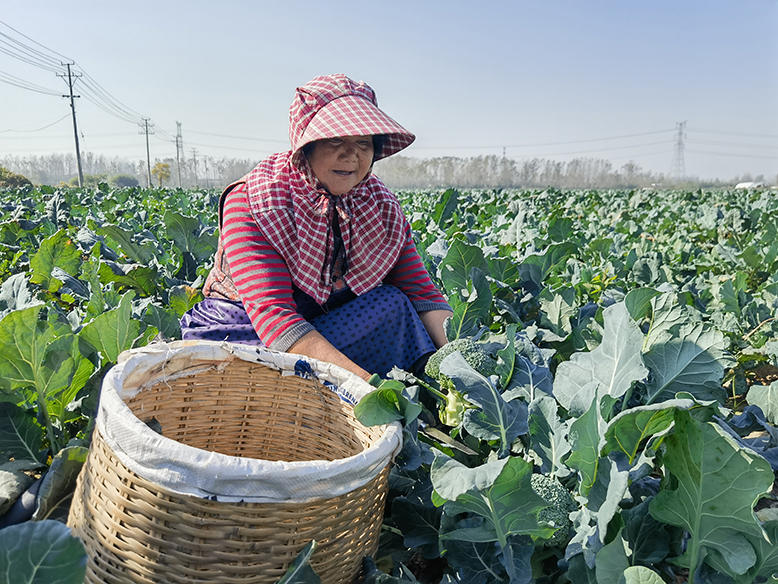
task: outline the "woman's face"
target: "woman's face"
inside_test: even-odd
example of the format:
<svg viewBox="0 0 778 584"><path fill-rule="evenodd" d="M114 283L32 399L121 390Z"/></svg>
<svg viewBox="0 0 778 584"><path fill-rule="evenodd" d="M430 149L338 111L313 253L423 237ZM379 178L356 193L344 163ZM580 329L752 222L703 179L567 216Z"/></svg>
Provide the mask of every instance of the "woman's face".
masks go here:
<svg viewBox="0 0 778 584"><path fill-rule="evenodd" d="M350 136L316 141L307 157L308 162L317 178L331 194L338 196L345 194L364 179L372 166L374 151L372 136Z"/></svg>

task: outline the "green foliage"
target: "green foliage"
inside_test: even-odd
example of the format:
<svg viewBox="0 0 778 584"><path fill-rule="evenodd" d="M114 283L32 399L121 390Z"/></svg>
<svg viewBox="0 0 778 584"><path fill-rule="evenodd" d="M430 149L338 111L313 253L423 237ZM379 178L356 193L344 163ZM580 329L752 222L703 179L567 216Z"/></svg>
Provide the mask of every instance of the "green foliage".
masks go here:
<svg viewBox="0 0 778 584"><path fill-rule="evenodd" d="M113 186L121 188L128 187L139 187L139 181L134 176L128 175L117 174L110 177L108 182Z"/></svg>
<svg viewBox="0 0 778 584"><path fill-rule="evenodd" d="M26 522L0 530L0 584L83 584L86 573L87 556L82 541L71 534L70 529L63 523L56 521Z"/></svg>
<svg viewBox="0 0 778 584"><path fill-rule="evenodd" d="M393 466L379 565L394 564L391 576L366 560L366 582L417 581L405 564L418 557L445 565L442 582L516 583L670 581L681 565L692 568L689 578L741 584L771 577L777 568L778 531L774 517L753 515L754 504L778 468L778 430L775 425L775 385L747 387L753 369L778 366L778 202L768 191L566 191L544 190L415 192L400 195L422 259L455 312L444 327L450 344L432 356L424 381L396 368L356 410L364 424L403 423L404 445ZM101 182L85 189L25 186L3 191L0 209L0 473L43 468L45 487L36 502L38 517L59 517L86 452L99 382L124 349L144 345L157 336L178 339L180 316L200 300L217 241L218 192L125 188ZM531 488L541 475L576 496L571 529L553 529L546 521L552 508Z"/></svg>
<svg viewBox="0 0 778 584"><path fill-rule="evenodd" d="M32 183L29 179L22 175L13 172L4 167L0 167L0 189L20 189L27 186L31 187Z"/></svg>
<svg viewBox="0 0 778 584"><path fill-rule="evenodd" d="M775 478L769 464L762 458L741 448L718 427L708 422L698 422L685 410L675 410L675 430L664 441L667 449L664 459L670 477L678 487L663 489L651 503L650 510L654 518L665 523L682 527L691 534L686 551L676 562L695 573L708 552L715 551L724 559L721 565L725 572L734 577L745 573L757 563L756 553L747 536L760 539L765 533L752 511L756 501L769 491ZM737 483L733 484L732 477L737 477Z"/></svg>

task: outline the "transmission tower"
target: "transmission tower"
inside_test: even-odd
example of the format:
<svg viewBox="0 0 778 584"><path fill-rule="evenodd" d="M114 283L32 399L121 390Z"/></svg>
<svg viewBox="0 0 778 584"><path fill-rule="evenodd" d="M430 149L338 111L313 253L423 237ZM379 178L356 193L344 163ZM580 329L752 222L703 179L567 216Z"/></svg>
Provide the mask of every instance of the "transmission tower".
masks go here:
<svg viewBox="0 0 778 584"><path fill-rule="evenodd" d="M79 74L75 74L71 72L71 65L74 63L60 63L67 67L67 75L63 74L58 74L56 75L63 78L67 77L66 83L68 84L69 94L61 97L68 98L69 96L71 106L75 141L77 166L78 172L78 183L79 187L83 187L83 176L77 127L74 99L81 97L73 94L73 87L75 80L82 76Z"/></svg>
<svg viewBox="0 0 778 584"><path fill-rule="evenodd" d="M177 129L176 140L176 155L178 175L178 186L180 189L182 185L181 176L181 158L183 158L183 142L181 128L182 124L176 120Z"/></svg>
<svg viewBox="0 0 778 584"><path fill-rule="evenodd" d="M685 175L684 152L684 142L686 121L676 123L677 134L676 132L674 154L670 174L677 180L682 179Z"/></svg>
<svg viewBox="0 0 778 584"><path fill-rule="evenodd" d="M193 163L195 182L195 188L199 188L199 185L197 171L197 150L196 148L192 148L191 150L193 158Z"/></svg>
<svg viewBox="0 0 778 584"><path fill-rule="evenodd" d="M139 133L145 133L146 137L147 161L147 173L148 187L151 188L151 169L150 165L149 134L154 134L153 128L153 124L149 124L150 120L149 118L142 118L143 123L138 124L140 129Z"/></svg>

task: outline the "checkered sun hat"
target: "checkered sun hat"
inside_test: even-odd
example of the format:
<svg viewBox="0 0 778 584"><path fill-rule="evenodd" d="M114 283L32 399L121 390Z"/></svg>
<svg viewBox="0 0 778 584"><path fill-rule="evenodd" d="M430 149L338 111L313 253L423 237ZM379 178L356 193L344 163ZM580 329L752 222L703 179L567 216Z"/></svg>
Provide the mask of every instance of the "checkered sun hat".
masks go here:
<svg viewBox="0 0 778 584"><path fill-rule="evenodd" d="M290 108L290 140L294 157L298 156L302 147L317 140L348 136L369 135L383 135L381 152L377 154L376 159L385 158L407 147L415 140L415 136L404 128L378 108L374 91L362 81L356 82L342 74L316 77L306 84L297 88L294 100Z"/></svg>

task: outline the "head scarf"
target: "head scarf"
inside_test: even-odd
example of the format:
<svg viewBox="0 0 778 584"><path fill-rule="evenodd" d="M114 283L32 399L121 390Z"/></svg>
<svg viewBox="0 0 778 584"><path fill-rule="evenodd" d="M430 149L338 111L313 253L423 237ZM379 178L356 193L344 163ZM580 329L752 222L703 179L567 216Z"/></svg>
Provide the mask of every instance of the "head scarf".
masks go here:
<svg viewBox="0 0 778 584"><path fill-rule="evenodd" d="M382 135L382 147L376 158L386 157L410 145L415 137L378 108L374 91L363 82L354 82L343 74L318 77L297 90L290 111L290 151L274 155L261 162L247 177L248 199L252 214L269 243L280 253L287 265L294 285L323 305L331 293L329 253L333 246L332 221L336 211L347 259L346 283L356 295L362 294L379 285L395 264L405 243L405 219L398 201L379 179L369 172L366 178L345 195L336 197L327 192L310 169L302 149L307 144L321 139L361 135Z"/></svg>

